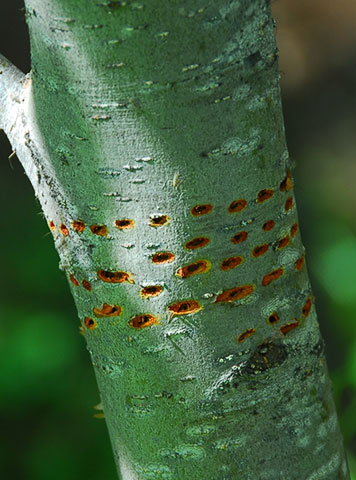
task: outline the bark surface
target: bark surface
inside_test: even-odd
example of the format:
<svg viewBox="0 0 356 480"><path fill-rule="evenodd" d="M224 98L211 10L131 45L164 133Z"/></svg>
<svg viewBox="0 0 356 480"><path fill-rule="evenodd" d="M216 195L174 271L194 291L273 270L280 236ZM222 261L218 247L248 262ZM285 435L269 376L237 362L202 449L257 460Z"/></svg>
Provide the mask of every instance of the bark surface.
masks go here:
<svg viewBox="0 0 356 480"><path fill-rule="evenodd" d="M26 0L26 13L31 36L32 74L25 78L3 58L0 77L1 123L19 156L39 198L77 306L82 330L93 362L119 474L121 479L332 480L349 478L327 368L301 242L282 117L276 48L269 2L262 0L179 0L113 0Z"/></svg>

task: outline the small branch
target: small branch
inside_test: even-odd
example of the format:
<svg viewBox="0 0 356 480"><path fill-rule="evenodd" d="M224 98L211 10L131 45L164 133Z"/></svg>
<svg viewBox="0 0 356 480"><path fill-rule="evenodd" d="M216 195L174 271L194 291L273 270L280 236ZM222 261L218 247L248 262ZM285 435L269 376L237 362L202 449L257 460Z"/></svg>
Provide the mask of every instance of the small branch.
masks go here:
<svg viewBox="0 0 356 480"><path fill-rule="evenodd" d="M19 110L21 92L23 87L23 80L25 79L25 75L16 67L13 64L0 54L0 129L3 129L8 134L9 129L13 123Z"/></svg>
<svg viewBox="0 0 356 480"><path fill-rule="evenodd" d="M40 135L35 118L32 91L32 85L31 76L23 73L8 60L0 54L0 129L4 130L15 152L34 188L36 195L38 194L39 172L43 167L41 161L45 155Z"/></svg>

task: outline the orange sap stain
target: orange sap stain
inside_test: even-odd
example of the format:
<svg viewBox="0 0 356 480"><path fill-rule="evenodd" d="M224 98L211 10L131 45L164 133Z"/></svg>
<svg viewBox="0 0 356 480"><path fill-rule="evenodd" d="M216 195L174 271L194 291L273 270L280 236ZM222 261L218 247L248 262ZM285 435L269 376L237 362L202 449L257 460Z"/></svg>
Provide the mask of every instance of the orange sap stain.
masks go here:
<svg viewBox="0 0 356 480"><path fill-rule="evenodd" d="M302 309L302 313L305 318L308 317L309 314L311 310L312 306L312 301L311 297L308 297L305 304L304 305Z"/></svg>
<svg viewBox="0 0 356 480"><path fill-rule="evenodd" d="M274 190L272 189L264 189L260 191L257 196L257 201L258 203L262 203L271 198L274 194Z"/></svg>
<svg viewBox="0 0 356 480"><path fill-rule="evenodd" d="M292 238L293 236L293 239L296 235L298 231L298 223L294 223L291 228L290 230Z"/></svg>
<svg viewBox="0 0 356 480"><path fill-rule="evenodd" d="M245 209L247 205L247 201L244 199L237 199L239 200L235 200L229 205L228 210L229 213L234 213L239 212Z"/></svg>
<svg viewBox="0 0 356 480"><path fill-rule="evenodd" d="M93 310L94 315L99 318L106 317L112 317L121 315L122 311L121 307L118 305L111 305L104 303L101 309L94 307Z"/></svg>
<svg viewBox="0 0 356 480"><path fill-rule="evenodd" d="M290 171L288 169L287 174L283 181L281 182L280 187L280 191L290 191L293 187L293 183L291 177Z"/></svg>
<svg viewBox="0 0 356 480"><path fill-rule="evenodd" d="M248 284L246 285L238 286L224 291L224 292L218 295L215 301L215 303L226 302L231 302L245 298L253 293L256 287L256 286L252 284Z"/></svg>
<svg viewBox="0 0 356 480"><path fill-rule="evenodd" d="M234 235L231 240L233 242L231 243L238 244L244 242L248 237L248 232L244 231L243 231Z"/></svg>
<svg viewBox="0 0 356 480"><path fill-rule="evenodd" d="M97 327L98 326L96 321L90 317L85 317L84 322L84 323L87 328L87 329L92 330L96 329Z"/></svg>
<svg viewBox="0 0 356 480"><path fill-rule="evenodd" d="M91 225L90 228L93 234L106 237L108 233L108 230L106 226L104 225Z"/></svg>
<svg viewBox="0 0 356 480"><path fill-rule="evenodd" d="M245 259L241 256L236 256L234 257L229 257L223 260L220 265L220 269L224 271L227 271L232 269L236 267L241 264L244 260Z"/></svg>
<svg viewBox="0 0 356 480"><path fill-rule="evenodd" d="M168 224L170 220L170 217L166 215L158 215L160 216L155 216L151 217L150 222L150 226L155 227L160 227Z"/></svg>
<svg viewBox="0 0 356 480"><path fill-rule="evenodd" d="M194 300L183 300L185 301L178 302L173 304L168 307L170 312L172 313L172 316L179 315L183 315L194 314L201 310L202 310L203 306L198 301Z"/></svg>
<svg viewBox="0 0 356 480"><path fill-rule="evenodd" d="M70 277L70 281L74 284L72 285L79 286L79 282L78 281L73 274L70 274L69 279Z"/></svg>
<svg viewBox="0 0 356 480"><path fill-rule="evenodd" d="M275 221L271 219L267 221L263 224L262 229L265 231L269 231L273 229L275 225Z"/></svg>
<svg viewBox="0 0 356 480"><path fill-rule="evenodd" d="M253 249L251 255L256 258L261 256L265 254L268 250L269 246L268 244L263 244L258 246Z"/></svg>
<svg viewBox="0 0 356 480"><path fill-rule="evenodd" d="M72 229L78 233L82 233L85 229L85 223L83 221L79 220L76 220L72 222Z"/></svg>
<svg viewBox="0 0 356 480"><path fill-rule="evenodd" d="M279 240L277 247L278 249L282 249L289 245L290 239L289 235L288 235Z"/></svg>
<svg viewBox="0 0 356 480"><path fill-rule="evenodd" d="M69 235L69 231L67 227L62 223L59 228L60 232L65 236L68 236Z"/></svg>
<svg viewBox="0 0 356 480"><path fill-rule="evenodd" d="M157 296L161 294L163 290L163 287L160 285L150 285L152 286L147 286L142 288L140 292L141 296L148 298L149 297L153 297Z"/></svg>
<svg viewBox="0 0 356 480"><path fill-rule="evenodd" d="M302 270L303 267L305 262L305 257L304 255L300 257L295 263L295 269L299 271Z"/></svg>
<svg viewBox="0 0 356 480"><path fill-rule="evenodd" d="M83 280L82 283L83 286L86 290L91 291L92 288L90 282L86 281L88 280Z"/></svg>
<svg viewBox="0 0 356 480"><path fill-rule="evenodd" d="M99 279L107 283L134 283L132 273L121 271L113 271L99 270L97 273Z"/></svg>
<svg viewBox="0 0 356 480"><path fill-rule="evenodd" d="M265 275L262 280L262 284L263 286L267 286L268 285L282 276L284 272L284 270L283 268L279 268Z"/></svg>
<svg viewBox="0 0 356 480"><path fill-rule="evenodd" d="M299 326L299 321L296 321L292 323L289 323L281 327L280 328L281 333L286 334L295 328Z"/></svg>
<svg viewBox="0 0 356 480"><path fill-rule="evenodd" d="M190 264L180 268L177 270L176 275L182 278L187 278L197 274L206 273L211 267L211 263L207 260L202 259Z"/></svg>
<svg viewBox="0 0 356 480"><path fill-rule="evenodd" d="M214 207L210 204L201 204L203 205L198 205L193 207L191 210L191 214L194 216L199 216L207 214L211 212L213 208Z"/></svg>
<svg viewBox="0 0 356 480"><path fill-rule="evenodd" d="M293 199L292 197L288 197L288 198L285 203L285 211L288 212L293 206Z"/></svg>
<svg viewBox="0 0 356 480"><path fill-rule="evenodd" d="M158 252L151 257L151 261L154 263L158 264L171 263L175 260L175 256L174 253L170 252Z"/></svg>
<svg viewBox="0 0 356 480"><path fill-rule="evenodd" d="M189 241L185 244L185 248L186 248L189 250L193 250L197 249L202 248L209 244L210 241L211 240L205 237L197 237Z"/></svg>
<svg viewBox="0 0 356 480"><path fill-rule="evenodd" d="M156 316L149 314L145 313L147 314L138 315L134 317L130 320L128 324L132 327L138 329L146 328L158 323L158 319Z"/></svg>
<svg viewBox="0 0 356 480"><path fill-rule="evenodd" d="M256 332L256 329L254 328L250 329L248 329L244 332L237 338L237 342L241 343L247 338L252 335Z"/></svg>
<svg viewBox="0 0 356 480"><path fill-rule="evenodd" d="M115 221L115 225L118 229L123 230L133 229L135 226L135 221L131 219L125 218L126 219L117 220Z"/></svg>

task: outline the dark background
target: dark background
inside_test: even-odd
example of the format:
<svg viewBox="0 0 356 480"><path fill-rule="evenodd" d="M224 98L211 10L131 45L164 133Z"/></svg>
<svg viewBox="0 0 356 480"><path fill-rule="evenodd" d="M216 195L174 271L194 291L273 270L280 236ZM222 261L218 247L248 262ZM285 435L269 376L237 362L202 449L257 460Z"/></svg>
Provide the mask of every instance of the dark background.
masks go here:
<svg viewBox="0 0 356 480"><path fill-rule="evenodd" d="M0 478L15 480L115 480L116 476L110 445L104 421L93 417L99 398L93 371L83 337L77 333L79 323L65 277L58 269L59 260L39 205L16 157L8 160L11 148L4 134L0 132L0 253L1 257L0 300ZM277 24L277 38L281 53L280 66L286 130L290 153L295 162L296 191L302 235L307 252L308 267L316 299L320 324L327 346L328 358L341 425L353 474L352 480L356 480L356 169L356 5L354 0L327 2L323 0L281 0L272 4ZM26 73L30 69L29 46L22 0L13 0L0 3L0 51Z"/></svg>

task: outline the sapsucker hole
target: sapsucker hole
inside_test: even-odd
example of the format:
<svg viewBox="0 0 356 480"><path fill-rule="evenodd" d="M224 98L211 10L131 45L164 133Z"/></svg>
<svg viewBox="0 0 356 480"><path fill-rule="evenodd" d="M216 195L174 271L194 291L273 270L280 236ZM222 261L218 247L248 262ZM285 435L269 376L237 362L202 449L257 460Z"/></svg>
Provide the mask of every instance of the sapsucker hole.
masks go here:
<svg viewBox="0 0 356 480"><path fill-rule="evenodd" d="M273 229L275 225L275 221L271 219L267 221L263 224L262 229L265 231L269 231Z"/></svg>
<svg viewBox="0 0 356 480"><path fill-rule="evenodd" d="M247 205L247 201L244 199L237 199L239 200L235 200L229 205L228 210L229 213L236 213L241 211L245 209Z"/></svg>
<svg viewBox="0 0 356 480"><path fill-rule="evenodd" d="M83 221L79 220L76 220L72 222L72 226L73 230L77 232L78 233L82 233L85 229L85 223Z"/></svg>
<svg viewBox="0 0 356 480"><path fill-rule="evenodd" d="M163 287L159 285L153 285L151 286L147 286L142 288L140 294L144 297L152 297L157 296L161 294L163 290Z"/></svg>
<svg viewBox="0 0 356 480"><path fill-rule="evenodd" d="M193 250L197 249L202 248L209 244L210 241L211 240L205 237L197 237L189 241L185 244L185 247L189 250Z"/></svg>
<svg viewBox="0 0 356 480"><path fill-rule="evenodd" d="M59 228L60 232L65 236L68 236L69 235L69 231L65 224L62 223Z"/></svg>
<svg viewBox="0 0 356 480"><path fill-rule="evenodd" d="M86 290L91 291L92 288L90 282L86 280L83 280L82 283L83 286Z"/></svg>
<svg viewBox="0 0 356 480"><path fill-rule="evenodd" d="M193 207L191 210L191 214L194 216L199 216L207 214L211 212L213 208L214 207L210 204L201 204L203 205L198 205Z"/></svg>
<svg viewBox="0 0 356 480"><path fill-rule="evenodd" d="M221 263L220 268L221 270L226 271L234 268L241 264L244 260L242 256L234 256L236 257L231 257L224 259Z"/></svg>
<svg viewBox="0 0 356 480"><path fill-rule="evenodd" d="M302 309L302 313L305 318L308 317L309 314L311 310L312 306L312 301L311 297L308 297L305 304L304 305Z"/></svg>
<svg viewBox="0 0 356 480"><path fill-rule="evenodd" d="M280 191L288 191L292 189L293 187L293 183L291 179L291 176L290 171L287 171L287 174L283 181L280 184Z"/></svg>
<svg viewBox="0 0 356 480"><path fill-rule="evenodd" d="M296 235L298 231L298 224L296 223L294 223L291 228L290 230L292 238L293 236L293 239Z"/></svg>
<svg viewBox="0 0 356 480"><path fill-rule="evenodd" d="M231 240L233 242L231 243L238 244L243 242L247 239L248 235L248 232L244 231L243 231L234 235Z"/></svg>
<svg viewBox="0 0 356 480"><path fill-rule="evenodd" d="M129 326L139 329L146 328L158 323L158 319L156 316L149 314L145 313L147 314L138 315L133 318L129 321Z"/></svg>
<svg viewBox="0 0 356 480"><path fill-rule="evenodd" d="M215 303L224 302L231 302L233 301L242 299L250 295L254 292L255 288L255 285L251 284L246 284L248 285L239 286L226 290L222 293L217 296Z"/></svg>
<svg viewBox="0 0 356 480"><path fill-rule="evenodd" d="M155 227L160 227L168 224L170 219L170 217L166 215L158 215L160 216L155 216L151 217L150 222L150 226Z"/></svg>
<svg viewBox="0 0 356 480"><path fill-rule="evenodd" d="M305 262L305 257L304 255L300 257L295 263L295 269L299 271L302 270L303 267Z"/></svg>
<svg viewBox="0 0 356 480"><path fill-rule="evenodd" d="M108 233L108 230L106 226L104 225L91 225L90 228L93 234L100 236L104 236L106 237Z"/></svg>
<svg viewBox="0 0 356 480"><path fill-rule="evenodd" d="M187 300L179 302L178 302L169 306L169 311L174 315L178 315L193 314L199 311L203 308L201 304L198 301L194 300Z"/></svg>
<svg viewBox="0 0 356 480"><path fill-rule="evenodd" d="M70 274L69 279L70 277L70 280L73 284L74 285L78 287L79 286L79 282L78 281L73 274Z"/></svg>
<svg viewBox="0 0 356 480"><path fill-rule="evenodd" d="M97 328L97 322L93 319L90 317L85 317L84 322L85 326L90 330L95 330L93 329Z"/></svg>
<svg viewBox="0 0 356 480"><path fill-rule="evenodd" d="M244 332L238 337L237 338L237 342L241 343L247 338L252 335L256 332L256 329L254 328L250 329L248 329Z"/></svg>
<svg viewBox="0 0 356 480"><path fill-rule="evenodd" d="M264 189L260 191L257 196L257 201L258 203L262 203L269 199L273 196L274 192L274 190L272 189Z"/></svg>
<svg viewBox="0 0 356 480"><path fill-rule="evenodd" d="M182 267L177 270L176 275L182 278L186 278L199 273L204 273L208 271L211 265L209 261L205 260L199 260L195 262L186 266Z"/></svg>
<svg viewBox="0 0 356 480"><path fill-rule="evenodd" d="M288 197L288 198L285 203L285 211L288 212L293 206L293 199L292 197Z"/></svg>
<svg viewBox="0 0 356 480"><path fill-rule="evenodd" d="M118 305L111 305L104 303L101 309L94 307L93 309L93 313L94 313L96 317L110 317L117 316L121 315L122 311L121 307Z"/></svg>
<svg viewBox="0 0 356 480"><path fill-rule="evenodd" d="M132 276L133 275L128 272L120 271L113 271L99 270L97 273L99 279L107 283L122 283L126 282L129 283L133 283Z"/></svg>
<svg viewBox="0 0 356 480"><path fill-rule="evenodd" d="M286 236L279 240L277 245L277 249L282 249L286 247L289 243L290 242L290 238L288 234L287 236Z"/></svg>
<svg viewBox="0 0 356 480"><path fill-rule="evenodd" d="M280 328L281 333L286 334L295 328L299 326L299 322L297 319L295 322L287 324L281 327Z"/></svg>
<svg viewBox="0 0 356 480"><path fill-rule="evenodd" d="M279 320L280 318L276 312L273 312L267 319L267 323L271 325L276 324Z"/></svg>
<svg viewBox="0 0 356 480"><path fill-rule="evenodd" d="M160 264L167 263L171 263L175 260L175 256L174 253L170 252L159 252L155 254L154 254L151 259L153 263Z"/></svg>
<svg viewBox="0 0 356 480"><path fill-rule="evenodd" d="M263 244L256 247L252 250L252 256L256 258L263 255L268 251L269 245L267 244Z"/></svg>
<svg viewBox="0 0 356 480"><path fill-rule="evenodd" d="M265 275L262 280L262 284L263 286L267 286L268 285L282 276L284 272L284 270L283 268L279 268Z"/></svg>
<svg viewBox="0 0 356 480"><path fill-rule="evenodd" d="M125 218L126 219L117 220L115 221L115 225L118 229L122 230L131 229L135 227L135 221L131 219Z"/></svg>

